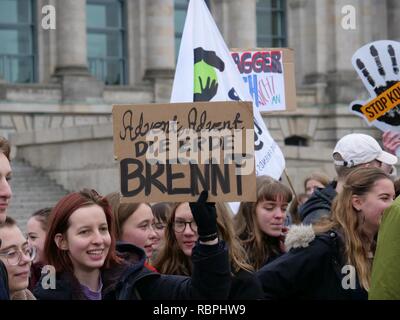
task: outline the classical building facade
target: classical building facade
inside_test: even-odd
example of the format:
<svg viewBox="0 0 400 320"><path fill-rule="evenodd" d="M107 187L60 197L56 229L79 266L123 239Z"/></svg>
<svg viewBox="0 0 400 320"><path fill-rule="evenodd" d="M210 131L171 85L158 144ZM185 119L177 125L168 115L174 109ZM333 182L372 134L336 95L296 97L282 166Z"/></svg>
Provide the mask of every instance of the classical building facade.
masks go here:
<svg viewBox="0 0 400 320"><path fill-rule="evenodd" d="M89 186L108 192L118 188L118 173L113 158L111 116L111 104L169 102L176 61L188 0L0 0L0 135L11 137L15 147L16 156L48 172L50 176L69 190ZM350 115L347 109L350 102L358 98L368 98L367 94L351 65L351 57L358 48L369 42L382 39L400 40L400 30L396 24L400 19L400 2L395 0L206 0L228 46L238 48L271 47L289 47L294 49L298 106L297 111L263 114L265 121L272 135L280 145L286 157L288 173L299 191L304 177L313 170L323 170L334 176L330 154L337 139L350 132L365 132L380 138L379 132L366 126L360 118ZM344 22L354 18L349 25Z"/></svg>

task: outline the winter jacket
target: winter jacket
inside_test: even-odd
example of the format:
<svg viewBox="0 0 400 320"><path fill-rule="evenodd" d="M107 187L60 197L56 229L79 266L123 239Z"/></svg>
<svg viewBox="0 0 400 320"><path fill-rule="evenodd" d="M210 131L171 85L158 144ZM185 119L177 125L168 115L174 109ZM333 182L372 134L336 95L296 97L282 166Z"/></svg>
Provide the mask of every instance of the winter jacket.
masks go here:
<svg viewBox="0 0 400 320"><path fill-rule="evenodd" d="M103 284L102 295L102 300L137 300L141 299L152 300L191 299L227 299L231 283L230 269L227 249L223 241L211 246L197 244L193 250L192 258L193 264L193 277L163 275L151 271L145 267L145 254L143 250L131 244L125 243L118 243L117 248L118 253L124 260L124 264L104 270L101 274ZM56 289L44 289L39 282L34 291L35 298L46 300L86 300L77 281L70 273L57 274Z"/></svg>
<svg viewBox="0 0 400 320"><path fill-rule="evenodd" d="M41 277L41 273L43 266L43 264L41 263L35 263L31 265L30 275L28 289L31 291L33 291L37 283Z"/></svg>
<svg viewBox="0 0 400 320"><path fill-rule="evenodd" d="M229 295L228 300L258 300L263 299L263 291L260 283L255 273L243 270L239 270L241 271L236 272L232 278L232 282L231 289Z"/></svg>
<svg viewBox="0 0 400 320"><path fill-rule="evenodd" d="M337 193L335 189L338 182L334 181L324 188L317 188L311 196L299 209L299 215L301 220L303 224L312 224L318 221L321 217L325 216L329 216L331 212L331 206L334 198L336 197Z"/></svg>
<svg viewBox="0 0 400 320"><path fill-rule="evenodd" d="M0 263L0 300L7 300L11 299L9 297L8 278L8 275L5 267L1 260Z"/></svg>
<svg viewBox="0 0 400 320"><path fill-rule="evenodd" d="M397 197L390 207L385 211L379 230L376 250L372 269L371 286L369 293L369 299L374 300L400 300L400 234L400 197Z"/></svg>
<svg viewBox="0 0 400 320"><path fill-rule="evenodd" d="M346 289L348 282L343 278L349 274L348 272L341 273L345 264L343 252L344 246L339 233L333 230L329 232L319 235L315 235L312 226L305 226L301 225L292 227L288 234L285 242L288 252L262 268L257 273L264 291L264 297L267 299L336 299L340 300L345 299L367 299L367 292L359 287L358 280L354 281L356 285L352 288ZM346 286L341 286L343 281Z"/></svg>

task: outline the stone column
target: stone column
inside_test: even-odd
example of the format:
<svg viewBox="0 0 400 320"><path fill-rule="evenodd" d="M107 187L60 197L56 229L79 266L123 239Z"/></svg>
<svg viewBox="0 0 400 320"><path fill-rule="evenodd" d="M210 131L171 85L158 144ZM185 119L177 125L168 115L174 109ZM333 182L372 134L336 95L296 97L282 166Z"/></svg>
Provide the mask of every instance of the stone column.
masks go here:
<svg viewBox="0 0 400 320"><path fill-rule="evenodd" d="M316 41L316 17L315 0L289 0L287 3L288 16L287 14L288 36L288 46L294 49L295 53L296 82L299 86L314 84L317 71L316 60L317 62Z"/></svg>
<svg viewBox="0 0 400 320"><path fill-rule="evenodd" d="M77 74L88 74L87 63L86 36L86 1L84 0L67 1L59 0L57 3L57 23L58 47L57 52L58 56L57 67L57 72L62 73L69 73L73 72Z"/></svg>
<svg viewBox="0 0 400 320"><path fill-rule="evenodd" d="M57 61L54 75L59 79L62 85L63 96L63 100L83 100L97 98L101 98L104 85L90 76L87 64L86 20L86 0L77 0L71 1L57 0L56 6L57 54Z"/></svg>
<svg viewBox="0 0 400 320"><path fill-rule="evenodd" d="M388 21L387 25L389 26L388 29L388 36L387 38L391 40L400 41L400 29L396 26L398 25L398 21L400 21L400 2L397 0L387 0L387 4L388 8L387 9Z"/></svg>
<svg viewBox="0 0 400 320"><path fill-rule="evenodd" d="M174 44L174 0L146 0L146 7L146 65L145 78L154 82L154 102L169 102L174 74L175 63Z"/></svg>
<svg viewBox="0 0 400 320"><path fill-rule="evenodd" d="M228 25L227 32L228 32L226 41L229 48L235 47L236 48L252 48L256 47L257 43L256 24L256 0L247 0L245 3L241 0L230 0L228 8Z"/></svg>
<svg viewBox="0 0 400 320"><path fill-rule="evenodd" d="M366 90L363 85L352 65L351 60L354 53L362 46L372 41L387 38L387 27L386 2L371 0L336 0L334 9L336 18L335 23L336 51L336 64L329 83L332 102L347 104L366 92ZM342 10L345 6L350 6L354 8L355 16L355 28L346 27L345 19L350 13L343 13Z"/></svg>
<svg viewBox="0 0 400 320"><path fill-rule="evenodd" d="M321 0L315 4L315 68L316 68L313 81L313 85L316 91L316 103L329 103L329 91L327 85L329 74L331 71L335 69L335 32L334 23L335 19L334 6L330 0Z"/></svg>

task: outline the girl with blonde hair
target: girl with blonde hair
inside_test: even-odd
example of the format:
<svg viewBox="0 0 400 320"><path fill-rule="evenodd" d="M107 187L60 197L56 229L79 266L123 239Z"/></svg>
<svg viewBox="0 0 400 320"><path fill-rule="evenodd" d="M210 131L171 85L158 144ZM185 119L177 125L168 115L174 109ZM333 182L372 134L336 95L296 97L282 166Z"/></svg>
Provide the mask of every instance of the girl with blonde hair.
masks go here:
<svg viewBox="0 0 400 320"><path fill-rule="evenodd" d="M258 275L263 286L265 298L340 299L366 299L370 284L371 270L375 247L375 239L384 210L392 204L395 195L393 182L387 174L378 168L367 168L363 167L354 170L346 179L342 190L334 200L331 217L323 220L313 226L293 226L286 237L285 245L290 251L273 262L259 270Z"/></svg>

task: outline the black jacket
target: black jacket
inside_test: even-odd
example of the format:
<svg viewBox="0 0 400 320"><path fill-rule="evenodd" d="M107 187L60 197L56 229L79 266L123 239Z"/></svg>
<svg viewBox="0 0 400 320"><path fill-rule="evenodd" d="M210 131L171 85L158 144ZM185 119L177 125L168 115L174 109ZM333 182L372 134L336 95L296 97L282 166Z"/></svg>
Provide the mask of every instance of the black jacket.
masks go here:
<svg viewBox="0 0 400 320"><path fill-rule="evenodd" d="M141 299L152 300L191 299L227 299L231 285L228 252L224 242L211 246L197 244L193 250L192 258L193 264L193 277L163 275L150 271L144 266L145 260L145 254L143 250L131 244L121 243L117 245L117 250L120 256L124 258L125 263L119 266L102 271L103 288L102 293L103 300L137 300ZM76 279L69 274L64 273L57 275L56 289L43 289L40 280L34 291L35 298L46 300L84 300L85 298Z"/></svg>
<svg viewBox="0 0 400 320"><path fill-rule="evenodd" d="M260 283L255 273L243 270L239 270L241 271L236 272L232 278L232 283L231 288L228 299L231 300L259 300L263 299L263 291Z"/></svg>
<svg viewBox="0 0 400 320"><path fill-rule="evenodd" d="M335 300L350 300L367 299L367 292L360 288L357 278L355 288L346 289L342 286L342 282L348 284L345 277L350 273L346 272L342 273L342 269L345 264L343 252L344 245L337 232L332 231L327 233L316 236L314 240L310 242L307 247L301 247L293 249L259 270L257 274L264 290L264 297L267 299L312 299Z"/></svg>
<svg viewBox="0 0 400 320"><path fill-rule="evenodd" d="M314 223L322 217L325 216L329 216L331 211L331 206L334 198L336 197L337 193L335 189L338 182L334 181L324 188L320 188L316 189L309 199L299 208L299 215L301 220L303 224L310 224Z"/></svg>
<svg viewBox="0 0 400 320"><path fill-rule="evenodd" d="M0 300L9 300L9 294L8 281L8 277L7 272L3 263L0 260Z"/></svg>

